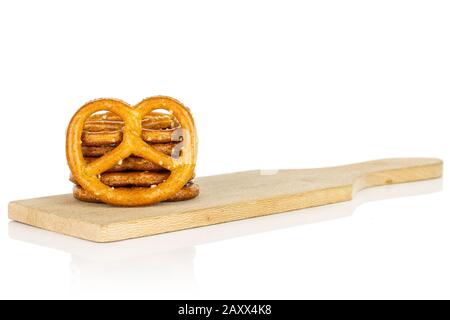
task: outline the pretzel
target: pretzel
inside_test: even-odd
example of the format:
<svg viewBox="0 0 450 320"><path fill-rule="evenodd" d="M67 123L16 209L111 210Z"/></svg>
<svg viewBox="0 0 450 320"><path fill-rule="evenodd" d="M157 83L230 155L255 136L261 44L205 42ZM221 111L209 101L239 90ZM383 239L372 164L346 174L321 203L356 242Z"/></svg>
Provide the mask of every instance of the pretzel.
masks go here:
<svg viewBox="0 0 450 320"><path fill-rule="evenodd" d="M179 191L192 178L195 168L197 152L197 139L194 121L188 109L175 99L169 97L159 96L145 99L134 107L122 101L113 99L103 99L91 101L79 109L70 122L67 133L66 146L66 151L68 163L74 178L81 187L103 202L108 204L120 206L139 206L157 203L168 199ZM117 164L132 155L143 158L157 164L167 170L171 171L167 180L153 188L138 189L134 188L120 188L116 189L108 186L101 181L98 176ZM115 149L94 161L88 164L83 157L82 142L82 137L84 125L91 115L100 111L108 111L120 117L124 122L122 142ZM178 121L183 131L183 144L180 157L174 158L157 150L142 140L142 120L144 116L157 109L163 109L171 112Z"/></svg>
<svg viewBox="0 0 450 320"><path fill-rule="evenodd" d="M199 195L199 187L197 184L189 182L180 190L165 201L173 202L176 201L181 201L193 199ZM92 194L78 186L74 186L73 190L73 194L76 199L86 202L101 203L102 201L97 198Z"/></svg>
<svg viewBox="0 0 450 320"><path fill-rule="evenodd" d="M101 146L117 144L122 141L123 135L121 131L110 131L106 130L104 131L83 131L82 138L83 145L88 146ZM160 130L155 130L147 129L143 128L142 135L143 140L149 143L161 143L178 142L182 140L182 128L171 128Z"/></svg>
<svg viewBox="0 0 450 320"><path fill-rule="evenodd" d="M105 173L99 176L99 180L106 185L112 187L149 187L155 184L159 184L165 181L170 175L170 171L160 171L158 172L125 172ZM70 181L78 185L78 183L73 175L70 176ZM194 179L194 176L190 177Z"/></svg>
<svg viewBox="0 0 450 320"><path fill-rule="evenodd" d="M124 125L123 121L119 116L111 112L107 112L102 114L95 114L89 117L84 127L84 130L93 132L104 131L110 131L121 130ZM179 123L172 115L156 112L152 112L147 115L143 117L142 123L143 129L150 129L154 130L167 129L179 127Z"/></svg>
<svg viewBox="0 0 450 320"><path fill-rule="evenodd" d="M120 143L122 140L122 131L124 124L120 117L112 113L108 112L108 113L92 115L86 122L83 131L82 140L84 146L100 146L116 144ZM142 137L144 141L151 143L179 142L182 138L182 131L177 120L172 115L155 112L153 112L149 115L144 117L142 124Z"/></svg>
<svg viewBox="0 0 450 320"><path fill-rule="evenodd" d="M120 162L105 172L112 172L135 171L161 171L165 169L156 164L148 160L136 157L129 157ZM88 164L96 160L98 158L90 157L85 157L85 160Z"/></svg>
<svg viewBox="0 0 450 320"><path fill-rule="evenodd" d="M114 150L118 146L84 146L83 144L82 149L83 155L86 157L101 157ZM154 149L158 151L167 155L171 155L174 157L179 157L179 148L182 147L175 144L155 144L150 146L154 148Z"/></svg>

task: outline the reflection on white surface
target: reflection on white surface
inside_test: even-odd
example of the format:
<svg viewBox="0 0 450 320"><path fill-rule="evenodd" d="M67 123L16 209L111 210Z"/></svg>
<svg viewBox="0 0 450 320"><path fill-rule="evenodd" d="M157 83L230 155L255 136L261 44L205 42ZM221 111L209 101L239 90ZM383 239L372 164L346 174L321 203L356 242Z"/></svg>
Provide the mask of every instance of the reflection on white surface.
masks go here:
<svg viewBox="0 0 450 320"><path fill-rule="evenodd" d="M74 238L43 230L15 222L9 222L9 236L13 239L66 252L71 255L72 282L75 289L88 290L99 290L106 291L110 288L117 287L136 290L143 289L171 290L175 287L179 290L187 290L196 284L194 268L195 256L195 246L208 243L264 232L351 216L357 206L367 202L436 192L442 190L442 179L405 184L386 186L364 190L357 194L353 201L256 218L142 238L112 243L100 244Z"/></svg>

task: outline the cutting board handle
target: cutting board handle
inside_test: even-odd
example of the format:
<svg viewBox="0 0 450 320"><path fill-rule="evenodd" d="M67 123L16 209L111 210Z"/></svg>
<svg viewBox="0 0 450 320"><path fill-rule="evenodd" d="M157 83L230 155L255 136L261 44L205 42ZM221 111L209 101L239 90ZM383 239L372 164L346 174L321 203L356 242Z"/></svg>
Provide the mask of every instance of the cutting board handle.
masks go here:
<svg viewBox="0 0 450 320"><path fill-rule="evenodd" d="M330 168L331 172L353 186L353 193L366 188L383 185L402 183L438 178L442 176L443 166L443 161L435 158L395 158L393 159L387 159L371 161L348 165L338 167Z"/></svg>

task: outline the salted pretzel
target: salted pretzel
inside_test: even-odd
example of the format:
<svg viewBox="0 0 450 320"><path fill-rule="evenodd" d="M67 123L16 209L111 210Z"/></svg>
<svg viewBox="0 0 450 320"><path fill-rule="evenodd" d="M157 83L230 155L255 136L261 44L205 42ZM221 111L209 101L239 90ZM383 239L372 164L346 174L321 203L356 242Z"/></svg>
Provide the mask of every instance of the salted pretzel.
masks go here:
<svg viewBox="0 0 450 320"><path fill-rule="evenodd" d="M114 172L135 171L162 171L165 169L148 160L136 157L129 157L120 162L116 165L105 172ZM90 163L96 160L98 158L92 157L85 157L86 163Z"/></svg>
<svg viewBox="0 0 450 320"><path fill-rule="evenodd" d="M83 130L90 131L109 131L120 130L124 124L121 118L113 113L108 112L103 114L95 114L89 117ZM143 125L143 128L156 130L174 128L179 126L178 121L173 116L169 114L165 114L157 112L152 112L145 116L142 121Z"/></svg>
<svg viewBox="0 0 450 320"><path fill-rule="evenodd" d="M82 137L83 145L88 146L101 146L117 144L121 142L123 135L122 131L103 131L99 132L91 131L83 131ZM149 129L143 128L142 137L143 140L150 143L163 143L178 142L182 140L182 128L172 128L160 130Z"/></svg>
<svg viewBox="0 0 450 320"><path fill-rule="evenodd" d="M110 152L116 148L115 146L85 146L83 142L82 150L84 157L100 157ZM172 144L153 144L152 147L156 150L167 155L171 155L175 158L179 156L179 151L180 145Z"/></svg>
<svg viewBox="0 0 450 320"><path fill-rule="evenodd" d="M169 171L155 171L151 172L145 171L140 172L134 171L129 172L108 172L103 174L99 176L100 181L106 185L112 187L149 187L153 185L159 184L165 181L169 177L170 173ZM72 174L69 179L69 180L77 185L77 181ZM195 178L194 175L191 179Z"/></svg>
<svg viewBox="0 0 450 320"><path fill-rule="evenodd" d="M85 124L82 137L83 145L88 146L101 146L117 144L122 141L122 131L124 124L120 117L109 112L102 114L96 114L89 117ZM145 116L142 121L142 137L144 141L151 143L158 143L179 142L182 138L182 131L177 120L172 115L155 112L151 112L150 114Z"/></svg>
<svg viewBox="0 0 450 320"><path fill-rule="evenodd" d="M194 121L188 109L175 99L169 97L159 96L145 99L134 107L122 101L113 99L105 99L95 100L84 105L73 117L68 127L66 145L66 151L68 163L75 180L83 189L92 194L98 199L105 203L118 206L142 206L157 203L168 199L182 189L185 184L193 177L196 162L197 150L197 136ZM122 141L116 148L94 161L89 163L84 159L82 147L82 137L84 125L91 115L101 111L107 111L115 114L121 118L124 123ZM169 176L165 181L153 188L117 188L109 187L100 180L99 176L106 171L132 155L143 158L152 162L171 172ZM178 158L174 158L157 150L142 139L142 120L147 114L158 109L168 110L178 121L183 131L183 145L181 149L181 154Z"/></svg>
<svg viewBox="0 0 450 320"><path fill-rule="evenodd" d="M192 199L198 196L200 192L197 184L193 183L189 183L179 191L166 200L167 202L183 201ZM76 185L73 189L73 194L75 198L81 201L88 202L101 203L102 201L96 198L96 197L80 187Z"/></svg>

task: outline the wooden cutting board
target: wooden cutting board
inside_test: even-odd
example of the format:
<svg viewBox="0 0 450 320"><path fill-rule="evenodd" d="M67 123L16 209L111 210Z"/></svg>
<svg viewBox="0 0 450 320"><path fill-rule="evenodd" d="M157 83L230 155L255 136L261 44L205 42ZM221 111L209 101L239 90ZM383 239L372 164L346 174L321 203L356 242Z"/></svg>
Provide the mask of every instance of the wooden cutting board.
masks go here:
<svg viewBox="0 0 450 320"><path fill-rule="evenodd" d="M351 200L354 193L368 187L438 178L442 176L443 163L440 159L424 158L402 158L379 160L330 168L269 171L251 171L197 178L201 193L198 198L184 202L164 203L152 206L133 208L112 207L102 204L94 204L77 201L70 194L16 201L9 203L9 218L13 220L48 230L96 242L109 242L210 225L311 207Z"/></svg>

